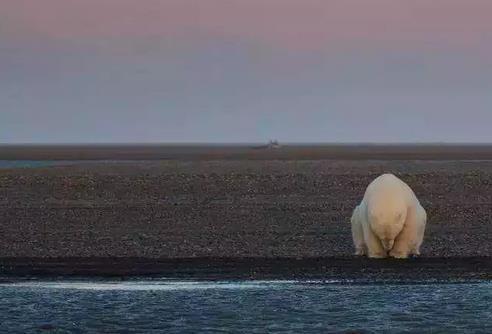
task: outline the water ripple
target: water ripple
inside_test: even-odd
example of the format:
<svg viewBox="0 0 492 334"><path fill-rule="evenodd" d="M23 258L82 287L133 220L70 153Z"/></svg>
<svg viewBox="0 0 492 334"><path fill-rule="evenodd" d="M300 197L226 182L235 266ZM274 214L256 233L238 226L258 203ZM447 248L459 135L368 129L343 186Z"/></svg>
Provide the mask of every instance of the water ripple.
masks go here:
<svg viewBox="0 0 492 334"><path fill-rule="evenodd" d="M163 333L245 333L342 333L351 331L366 333L492 333L492 283L470 284L429 284L345 285L338 282L269 281L203 282L158 280L140 281L30 281L0 284L0 332L17 333L37 333L41 330L64 333Z"/></svg>

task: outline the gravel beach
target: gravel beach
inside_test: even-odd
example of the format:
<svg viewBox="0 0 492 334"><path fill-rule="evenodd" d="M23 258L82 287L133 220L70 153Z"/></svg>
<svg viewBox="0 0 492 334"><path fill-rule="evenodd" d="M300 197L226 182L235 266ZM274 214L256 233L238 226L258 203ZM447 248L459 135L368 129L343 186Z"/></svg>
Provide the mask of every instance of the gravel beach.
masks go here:
<svg viewBox="0 0 492 334"><path fill-rule="evenodd" d="M201 259L352 258L353 249L349 221L352 209L359 202L368 183L381 173L390 172L396 174L411 186L428 212L428 223L421 258L480 258L485 264L492 255L492 161L328 160L206 160L195 161L167 160L163 161L90 161L47 167L0 169L0 263L17 259L50 258L137 258L163 261L179 259ZM489 266L484 275L492 277Z"/></svg>

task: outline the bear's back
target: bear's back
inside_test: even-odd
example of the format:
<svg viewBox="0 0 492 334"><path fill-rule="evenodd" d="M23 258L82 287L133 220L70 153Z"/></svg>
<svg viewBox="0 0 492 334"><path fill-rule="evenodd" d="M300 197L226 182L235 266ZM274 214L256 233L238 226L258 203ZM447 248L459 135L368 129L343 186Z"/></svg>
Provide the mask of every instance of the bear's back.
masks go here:
<svg viewBox="0 0 492 334"><path fill-rule="evenodd" d="M371 182L367 188L364 197L364 201L368 207L374 206L379 207L383 206L387 208L396 207L403 205L407 206L413 204L416 198L416 197L411 188L404 182L393 174L382 174Z"/></svg>

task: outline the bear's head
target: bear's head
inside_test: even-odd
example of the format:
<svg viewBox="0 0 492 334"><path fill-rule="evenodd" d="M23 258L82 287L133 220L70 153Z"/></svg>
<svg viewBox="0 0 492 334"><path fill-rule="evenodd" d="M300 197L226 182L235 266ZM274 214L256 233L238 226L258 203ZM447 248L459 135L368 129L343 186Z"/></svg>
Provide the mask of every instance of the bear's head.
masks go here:
<svg viewBox="0 0 492 334"><path fill-rule="evenodd" d="M374 234L379 238L384 249L388 251L392 249L396 238L402 230L406 219L407 209L405 202L397 198L393 198L384 200L384 203L375 203L378 205L373 205L367 208L369 225Z"/></svg>

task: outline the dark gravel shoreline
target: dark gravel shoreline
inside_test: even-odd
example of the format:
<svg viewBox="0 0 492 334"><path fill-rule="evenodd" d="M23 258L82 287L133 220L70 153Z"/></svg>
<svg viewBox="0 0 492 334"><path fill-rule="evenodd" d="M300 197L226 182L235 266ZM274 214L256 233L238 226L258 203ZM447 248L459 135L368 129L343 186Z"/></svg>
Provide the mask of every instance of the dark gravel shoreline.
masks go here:
<svg viewBox="0 0 492 334"><path fill-rule="evenodd" d="M7 281L14 279L45 278L95 277L106 278L154 277L187 280L322 280L329 282L362 284L367 283L406 283L413 284L439 282L451 283L492 280L492 261L486 257L456 258L415 258L403 261L394 259L374 260L363 258L348 257L344 258L196 258L170 259L122 258L60 258L56 259L30 258L0 258L0 280Z"/></svg>
<svg viewBox="0 0 492 334"><path fill-rule="evenodd" d="M492 255L492 161L425 161L271 160L175 161L120 162L87 162L70 165L27 169L0 169L0 258L5 259L49 259L139 258L151 261L172 261L184 259L259 259L294 259L322 258L329 262L348 257L353 253L349 220L352 209L360 199L367 184L376 176L385 172L395 173L412 187L428 212L429 221L422 252L423 259L418 259L413 269L424 268L430 276L442 277L441 273L433 270L424 263L438 264L442 260L450 267L438 267L450 277L478 276L489 280L491 269L487 264ZM466 266L466 258L482 258L475 269ZM351 270L335 272L341 277L349 277ZM349 262L356 266L363 263L353 258ZM61 274L69 271L69 267L59 267ZM398 266L390 270L406 272ZM428 274L415 270L424 278ZM461 269L453 273L455 267Z"/></svg>

